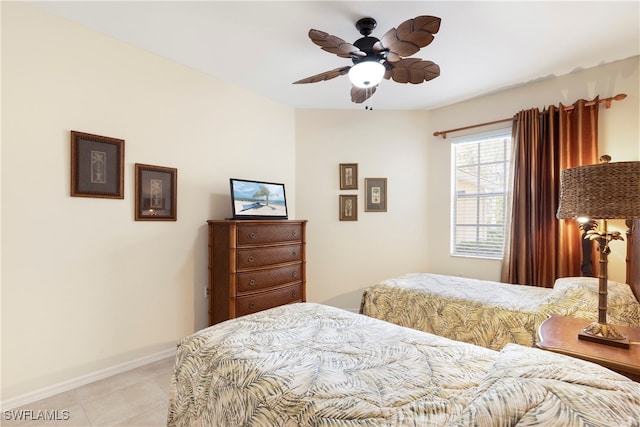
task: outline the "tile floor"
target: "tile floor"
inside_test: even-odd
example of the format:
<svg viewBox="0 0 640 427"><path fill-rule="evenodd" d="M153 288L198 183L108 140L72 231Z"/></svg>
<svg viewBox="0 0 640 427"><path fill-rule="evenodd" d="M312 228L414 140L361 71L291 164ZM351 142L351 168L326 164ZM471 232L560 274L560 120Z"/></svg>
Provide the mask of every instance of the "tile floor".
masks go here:
<svg viewBox="0 0 640 427"><path fill-rule="evenodd" d="M8 411L30 419L21 421L13 419L4 411L0 420L1 426L62 426L66 427L95 426L103 427L110 426L149 427L166 426L168 405L169 383L175 357L170 357L60 394ZM36 420L39 410L59 419L51 421L42 421Z"/></svg>

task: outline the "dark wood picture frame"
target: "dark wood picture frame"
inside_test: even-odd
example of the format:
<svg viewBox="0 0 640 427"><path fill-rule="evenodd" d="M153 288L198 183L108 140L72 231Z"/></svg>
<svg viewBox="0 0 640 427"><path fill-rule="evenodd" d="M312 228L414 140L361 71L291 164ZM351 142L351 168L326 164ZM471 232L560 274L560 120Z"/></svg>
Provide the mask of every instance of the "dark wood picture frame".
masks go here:
<svg viewBox="0 0 640 427"><path fill-rule="evenodd" d="M358 189L358 163L340 163L340 190L347 190Z"/></svg>
<svg viewBox="0 0 640 427"><path fill-rule="evenodd" d="M124 140L75 131L71 131L71 167L70 196L75 197L86 197L124 199Z"/></svg>
<svg viewBox="0 0 640 427"><path fill-rule="evenodd" d="M135 221L177 221L177 169L175 168L157 166L135 163Z"/></svg>
<svg viewBox="0 0 640 427"><path fill-rule="evenodd" d="M358 221L357 195L339 195L339 221Z"/></svg>
<svg viewBox="0 0 640 427"><path fill-rule="evenodd" d="M365 178L365 212L387 212L387 178Z"/></svg>

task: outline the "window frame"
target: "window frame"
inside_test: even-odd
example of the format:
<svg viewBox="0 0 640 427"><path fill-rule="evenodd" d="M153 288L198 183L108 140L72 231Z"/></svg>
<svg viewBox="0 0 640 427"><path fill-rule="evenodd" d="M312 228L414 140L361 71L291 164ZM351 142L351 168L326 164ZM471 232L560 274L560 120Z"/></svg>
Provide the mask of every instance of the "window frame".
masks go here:
<svg viewBox="0 0 640 427"><path fill-rule="evenodd" d="M451 185L450 234L450 256L457 257L501 260L504 252L504 239L507 234L507 218L510 188L508 184L512 181L510 176L512 168L512 127L503 127L484 132L468 134L453 138L451 145ZM502 165L503 177L503 191L481 192L477 191L462 198L463 199L476 199L476 204L475 222L464 223L464 228L470 228L475 227L475 240L471 241L474 250L460 251L460 241L456 242L456 238L460 233L462 225L459 221L459 202L461 198L458 192L458 168L466 166L477 167L480 171L482 166L487 167L493 165ZM486 230L490 228L494 229L501 224L488 223L484 224L480 222L482 206L482 199L501 197L503 205L503 213L501 233L502 242L499 253L483 253L480 235L482 229ZM504 148L502 152L502 160L495 160L488 162L483 162L479 154L475 163L465 165L458 165L459 159L456 149L463 145L477 144L480 154L480 144L484 142L491 142L504 139ZM479 171L477 175L479 181L482 175ZM482 185L478 181L476 190Z"/></svg>

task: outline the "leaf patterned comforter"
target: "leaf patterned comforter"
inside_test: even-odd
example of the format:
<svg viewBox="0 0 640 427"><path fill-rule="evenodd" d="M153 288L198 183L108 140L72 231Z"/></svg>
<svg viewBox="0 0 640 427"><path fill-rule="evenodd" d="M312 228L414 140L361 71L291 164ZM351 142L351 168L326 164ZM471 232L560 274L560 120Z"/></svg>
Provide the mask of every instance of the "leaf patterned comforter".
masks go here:
<svg viewBox="0 0 640 427"><path fill-rule="evenodd" d="M640 385L600 366L537 349L510 344L500 352L440 337L335 308L311 303L299 303L279 307L224 322L195 333L180 342L170 388L168 426L470 426L513 426L517 425L574 426L638 426L640 418Z"/></svg>
<svg viewBox="0 0 640 427"><path fill-rule="evenodd" d="M421 273L413 273L383 281L379 284L366 289L363 293L360 312L368 316L460 341L471 343L500 351L508 342L531 347L537 342L537 331L540 323L552 314L582 318L594 321L598 319L598 279L577 277L557 279L553 289L517 285L444 275ZM640 305L628 285L609 281L608 288L608 308L607 319L609 323L625 326L640 326Z"/></svg>

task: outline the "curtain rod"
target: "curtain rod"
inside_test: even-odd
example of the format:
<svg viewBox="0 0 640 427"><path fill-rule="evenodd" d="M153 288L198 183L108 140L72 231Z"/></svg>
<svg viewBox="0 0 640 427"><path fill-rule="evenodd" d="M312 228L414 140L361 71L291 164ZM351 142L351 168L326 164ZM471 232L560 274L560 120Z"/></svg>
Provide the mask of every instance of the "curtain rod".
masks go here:
<svg viewBox="0 0 640 427"><path fill-rule="evenodd" d="M468 129L490 125L503 122L514 121L516 118L507 118L484 123L476 124L449 130L439 131L433 133L434 136L442 136L445 140L447 133L455 132ZM607 109L611 107L612 100L619 101L624 99L628 96L625 94L618 94L618 95L608 98L601 99L597 101L589 101L584 105L589 106L594 105L598 103L604 103ZM567 110L571 110L575 107L570 106L565 108Z"/></svg>

